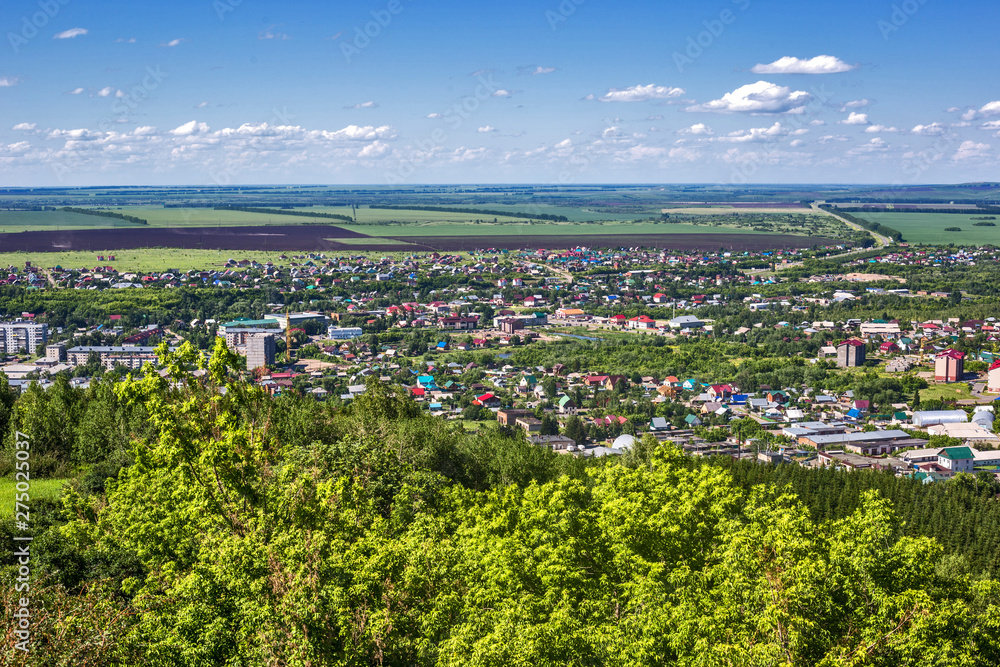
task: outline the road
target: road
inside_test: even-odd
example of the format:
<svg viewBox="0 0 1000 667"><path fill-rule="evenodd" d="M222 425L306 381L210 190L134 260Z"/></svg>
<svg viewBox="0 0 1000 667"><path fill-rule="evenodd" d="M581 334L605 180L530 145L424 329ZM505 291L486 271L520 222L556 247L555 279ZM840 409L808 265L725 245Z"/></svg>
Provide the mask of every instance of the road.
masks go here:
<svg viewBox="0 0 1000 667"><path fill-rule="evenodd" d="M875 239L877 247L882 248L892 244L889 238L866 229L857 224L850 221L832 212L819 208L819 203L811 203L812 209L818 213L828 215L842 222L850 228L856 231L867 232Z"/></svg>

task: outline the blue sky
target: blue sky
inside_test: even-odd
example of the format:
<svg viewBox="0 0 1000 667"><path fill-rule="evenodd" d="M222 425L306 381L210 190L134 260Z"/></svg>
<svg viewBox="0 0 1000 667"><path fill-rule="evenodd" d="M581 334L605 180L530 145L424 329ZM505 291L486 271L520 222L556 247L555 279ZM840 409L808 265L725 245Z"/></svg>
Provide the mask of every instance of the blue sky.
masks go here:
<svg viewBox="0 0 1000 667"><path fill-rule="evenodd" d="M994 35L1000 12L996 2L945 3L940 0L805 2L750 0L627 2L552 0L489 3L413 0L341 3L208 0L149 3L67 0L14 1L4 3L0 49L0 183L7 185L322 183L331 184L681 182L721 183L910 183L997 180L1000 131L1000 43Z"/></svg>

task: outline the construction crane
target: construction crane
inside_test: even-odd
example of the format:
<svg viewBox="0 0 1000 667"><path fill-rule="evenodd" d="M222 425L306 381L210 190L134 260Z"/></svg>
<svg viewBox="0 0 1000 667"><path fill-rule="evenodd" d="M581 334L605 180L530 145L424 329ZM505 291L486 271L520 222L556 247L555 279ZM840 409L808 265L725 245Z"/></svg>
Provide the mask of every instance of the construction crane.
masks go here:
<svg viewBox="0 0 1000 667"><path fill-rule="evenodd" d="M286 346L286 363L291 364L291 340L290 338L291 324L289 308L286 305L286 326L285 330Z"/></svg>

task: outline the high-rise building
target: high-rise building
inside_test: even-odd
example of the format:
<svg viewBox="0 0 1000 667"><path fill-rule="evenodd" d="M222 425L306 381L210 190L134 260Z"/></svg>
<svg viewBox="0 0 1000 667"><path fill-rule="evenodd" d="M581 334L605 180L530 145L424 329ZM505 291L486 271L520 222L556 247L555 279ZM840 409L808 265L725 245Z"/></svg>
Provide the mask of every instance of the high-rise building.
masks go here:
<svg viewBox="0 0 1000 667"><path fill-rule="evenodd" d="M842 368L863 366L866 359L866 352L865 345L862 341L855 339L850 339L838 343L837 348L837 366Z"/></svg>
<svg viewBox="0 0 1000 667"><path fill-rule="evenodd" d="M258 333L250 336L246 339L247 361L247 368L250 370L274 365L276 353L275 335L268 333Z"/></svg>
<svg viewBox="0 0 1000 667"><path fill-rule="evenodd" d="M16 354L23 350L30 354L35 354L40 346L47 340L47 324L18 321L0 323L0 342L3 346L2 352L8 354Z"/></svg>
<svg viewBox="0 0 1000 667"><path fill-rule="evenodd" d="M935 380L948 383L962 381L964 374L964 361L965 353L954 349L946 349L935 357Z"/></svg>

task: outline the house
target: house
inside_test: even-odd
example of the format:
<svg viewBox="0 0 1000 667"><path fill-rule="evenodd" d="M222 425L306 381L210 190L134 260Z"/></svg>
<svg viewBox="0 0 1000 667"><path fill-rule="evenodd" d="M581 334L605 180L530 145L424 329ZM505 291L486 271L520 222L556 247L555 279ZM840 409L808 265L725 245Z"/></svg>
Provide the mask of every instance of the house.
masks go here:
<svg viewBox="0 0 1000 667"><path fill-rule="evenodd" d="M690 414L685 417L685 421L690 427L698 426L702 424L701 420L695 415Z"/></svg>
<svg viewBox="0 0 1000 667"><path fill-rule="evenodd" d="M650 431L654 432L663 431L669 430L671 428L665 417L653 417L651 421L650 427Z"/></svg>
<svg viewBox="0 0 1000 667"><path fill-rule="evenodd" d="M964 361L965 353L951 348L938 354L935 359L935 380L948 383L961 381L964 374Z"/></svg>
<svg viewBox="0 0 1000 667"><path fill-rule="evenodd" d="M891 341L887 341L880 344L879 351L884 354L890 354L901 351L899 347L895 342Z"/></svg>
<svg viewBox="0 0 1000 667"><path fill-rule="evenodd" d="M534 415L534 411L523 409L502 409L497 412L497 420L500 425L505 426L513 426L518 418Z"/></svg>
<svg viewBox="0 0 1000 667"><path fill-rule="evenodd" d="M690 329L702 327L705 324L695 316L687 315L683 315L670 319L668 323L671 329Z"/></svg>
<svg viewBox="0 0 1000 667"><path fill-rule="evenodd" d="M616 389L620 385L627 386L627 378L622 375L608 375L603 384L604 388L610 391Z"/></svg>
<svg viewBox="0 0 1000 667"><path fill-rule="evenodd" d="M585 317L585 313L583 310L576 308L558 308L555 313L557 317L568 319L581 319Z"/></svg>
<svg viewBox="0 0 1000 667"><path fill-rule="evenodd" d="M495 396L491 393L486 393L476 397L473 403L484 407L493 408L499 407L501 403L500 399Z"/></svg>
<svg viewBox="0 0 1000 667"><path fill-rule="evenodd" d="M714 399L725 399L730 397L733 392L732 386L728 384L718 384L709 386L708 392Z"/></svg>
<svg viewBox="0 0 1000 667"><path fill-rule="evenodd" d="M572 439L562 435L533 435L528 438L532 444L549 447L554 451L568 451L570 446L575 448L576 442Z"/></svg>
<svg viewBox="0 0 1000 667"><path fill-rule="evenodd" d="M558 402L558 407L560 414L569 415L574 415L578 413L578 408L573 400L568 396L561 396Z"/></svg>
<svg viewBox="0 0 1000 667"><path fill-rule="evenodd" d="M607 381L609 376L605 375L595 375L591 376L587 376L583 378L583 383L588 387L592 387L602 385Z"/></svg>
<svg viewBox="0 0 1000 667"><path fill-rule="evenodd" d="M950 447L944 448L938 453L937 464L942 467L946 468L953 473L962 472L973 472L973 468L975 459L975 454L972 449L966 446Z"/></svg>

